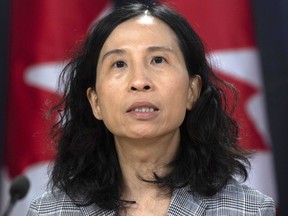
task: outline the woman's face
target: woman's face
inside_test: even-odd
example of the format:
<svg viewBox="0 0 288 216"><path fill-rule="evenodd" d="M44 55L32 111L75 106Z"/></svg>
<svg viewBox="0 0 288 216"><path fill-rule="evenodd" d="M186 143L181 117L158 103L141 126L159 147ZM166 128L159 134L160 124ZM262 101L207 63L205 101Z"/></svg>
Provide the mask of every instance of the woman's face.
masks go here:
<svg viewBox="0 0 288 216"><path fill-rule="evenodd" d="M165 23L148 15L143 15L124 22L116 27L107 39L103 46L98 59L96 85L96 92L89 88L86 93L93 111L94 116L99 120L103 120L107 128L114 134L115 138L142 139L157 138L177 133L179 133L179 128L185 117L186 109L191 109L194 101L199 97L201 86L201 80L199 76L190 79L185 64L183 55L178 44L176 35Z"/></svg>

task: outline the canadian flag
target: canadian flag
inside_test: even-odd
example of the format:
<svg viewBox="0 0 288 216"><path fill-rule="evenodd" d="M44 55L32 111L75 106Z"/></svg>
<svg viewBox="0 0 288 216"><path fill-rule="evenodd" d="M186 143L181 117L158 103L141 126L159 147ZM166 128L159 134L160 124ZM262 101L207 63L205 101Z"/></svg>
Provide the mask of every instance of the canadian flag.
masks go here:
<svg viewBox="0 0 288 216"><path fill-rule="evenodd" d="M166 1L173 5L177 10L185 16L196 31L204 41L208 50L207 57L217 73L218 76L233 84L239 91L239 95L238 104L235 110L235 117L238 121L240 125L240 142L245 148L257 151L254 157L251 161L252 167L249 178L246 183L250 186L257 189L270 196L277 202L277 198L275 176L273 164L273 157L269 135L269 131L266 119L265 100L263 89L259 56L254 36L253 20L251 8L251 2L248 0L200 0L179 0L175 1Z"/></svg>
<svg viewBox="0 0 288 216"><path fill-rule="evenodd" d="M46 138L50 128L45 119L45 113L50 104L48 99L60 97L56 92L56 83L59 73L64 65L63 59L73 49L75 42L81 40L86 34L92 22L103 13L111 8L111 2L107 0L64 0L60 1L52 0L29 0L25 1L11 0L10 53L9 90L6 120L5 166L1 170L2 182L0 212L4 210L8 202L9 196L9 186L12 178L20 174L27 175L31 183L31 187L26 198L17 204L11 214L12 216L25 215L30 202L35 195L42 193L45 189L47 181L47 166L53 155L53 146L49 145ZM249 0L176 0L169 0L171 4L185 16L204 40L209 50L208 57L220 76L234 84L240 91L239 105L236 110L236 117L241 124L240 134L243 138L242 143L245 147L257 151L256 155L252 161L252 169L247 184L277 199L276 189L268 127L266 121L266 117L260 64L254 37L253 22Z"/></svg>
<svg viewBox="0 0 288 216"><path fill-rule="evenodd" d="M47 180L47 167L53 156L53 147L48 141L47 137L50 127L45 118L45 113L51 105L51 101L60 96L56 91L57 78L64 65L64 60L75 46L75 42L79 41L84 38L89 28L95 19L110 9L111 5L110 0L60 0L29 0L25 1L17 0L11 0L11 7L9 61L9 74L8 105L6 113L5 136L6 136L4 166L1 170L2 177L1 200L0 208L2 213L7 206L9 198L9 186L11 181L16 175L25 174L29 179L31 184L29 192L24 200L17 203L11 214L17 216L26 214L29 205L32 199L38 194L42 193L46 188Z"/></svg>

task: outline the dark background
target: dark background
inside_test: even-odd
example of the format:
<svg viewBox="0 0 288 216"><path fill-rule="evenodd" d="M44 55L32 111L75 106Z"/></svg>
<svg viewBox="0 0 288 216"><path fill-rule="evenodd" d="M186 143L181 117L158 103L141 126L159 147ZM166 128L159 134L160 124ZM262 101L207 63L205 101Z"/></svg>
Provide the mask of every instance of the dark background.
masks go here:
<svg viewBox="0 0 288 216"><path fill-rule="evenodd" d="M6 83L7 83L8 60L7 56L8 52L8 34L9 16L8 11L9 13L9 0L0 0L0 168L3 162L3 147L4 143L3 140L4 130L3 132L4 127L4 123L5 111L4 113L5 105L6 91L7 87ZM1 183L1 171L0 173L0 185ZM0 187L1 189L1 184ZM1 204L1 199L0 202Z"/></svg>
<svg viewBox="0 0 288 216"><path fill-rule="evenodd" d="M252 0L257 43L260 53L264 79L264 83L268 113L269 124L273 147L276 173L277 177L278 196L279 216L288 216L288 142L285 140L288 133L288 74L288 26L287 22L288 18L288 0L282 0L273 1L269 0ZM7 53L9 52L8 46L9 34L9 0L0 0L0 163L2 163L3 153L3 137L4 133L5 105L7 89L8 65Z"/></svg>
<svg viewBox="0 0 288 216"><path fill-rule="evenodd" d="M273 1L269 0L253 0L254 18L255 21L256 37L261 57L264 79L269 124L272 140L277 178L279 209L279 216L288 216L288 144L287 140L288 130L288 50L288 26L287 22L288 18L288 0L282 0Z"/></svg>

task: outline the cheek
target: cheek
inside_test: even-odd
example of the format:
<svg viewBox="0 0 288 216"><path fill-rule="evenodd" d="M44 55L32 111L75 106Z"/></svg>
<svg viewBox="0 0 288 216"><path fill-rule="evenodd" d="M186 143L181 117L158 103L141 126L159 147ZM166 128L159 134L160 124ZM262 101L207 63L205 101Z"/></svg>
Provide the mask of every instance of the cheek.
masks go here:
<svg viewBox="0 0 288 216"><path fill-rule="evenodd" d="M167 107L166 107L168 112L171 117L178 119L178 121L183 121L184 117L185 117L188 99L188 81L185 80L187 79L182 79L178 80L178 81L174 79L173 85L172 82L170 86L166 92Z"/></svg>
<svg viewBox="0 0 288 216"><path fill-rule="evenodd" d="M115 100L115 94L109 94L109 92L106 92L104 95L103 93L99 99L99 105L102 115L109 115L110 112L110 116L112 111L117 109L117 105L118 106Z"/></svg>
<svg viewBox="0 0 288 216"><path fill-rule="evenodd" d="M99 98L99 107L102 117L103 122L108 125L113 124L113 122L117 120L117 115L120 113L121 109L120 105L121 99L121 93L116 89L112 87L109 88L109 86L101 86L98 88L99 94L98 92Z"/></svg>
<svg viewBox="0 0 288 216"><path fill-rule="evenodd" d="M173 106L178 105L176 106L186 105L187 99L188 99L189 83L188 76L182 76L184 77L179 77L171 80L168 87L169 95L171 95L171 99L173 98L177 103Z"/></svg>
<svg viewBox="0 0 288 216"><path fill-rule="evenodd" d="M112 98L107 95L103 95L103 96L100 100L99 106L103 122L110 132L111 130L112 134L114 132L113 128L117 127L117 106L113 101L114 101L114 98Z"/></svg>
<svg viewBox="0 0 288 216"><path fill-rule="evenodd" d="M116 79L115 77L111 76L107 73L100 73L97 78L96 87L97 94L99 98L99 106L101 110L103 121L113 121L113 118L117 118L120 114L122 110L123 113L123 107L120 106L125 98L125 86L126 86L123 80L121 79Z"/></svg>

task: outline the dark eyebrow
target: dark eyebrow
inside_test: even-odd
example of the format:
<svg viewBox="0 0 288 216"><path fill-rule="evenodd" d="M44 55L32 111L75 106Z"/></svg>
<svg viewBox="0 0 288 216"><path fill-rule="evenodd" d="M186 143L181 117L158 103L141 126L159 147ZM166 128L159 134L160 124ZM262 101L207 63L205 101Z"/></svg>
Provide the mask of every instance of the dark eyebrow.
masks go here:
<svg viewBox="0 0 288 216"><path fill-rule="evenodd" d="M167 51L175 54L175 52L172 48L165 46L151 46L147 48L148 52L162 51L166 51L167 53ZM104 60L104 59L111 55L116 54L122 54L126 52L124 49L115 49L108 51L104 54L102 58L102 63Z"/></svg>
<svg viewBox="0 0 288 216"><path fill-rule="evenodd" d="M151 46L150 48L149 46L147 50L150 52L157 51L166 51L170 52L175 53L173 49L169 47L165 46Z"/></svg>
<svg viewBox="0 0 288 216"><path fill-rule="evenodd" d="M125 53L125 50L121 49L114 49L112 50L111 50L105 53L102 58L102 61L110 55L115 54L121 54Z"/></svg>

